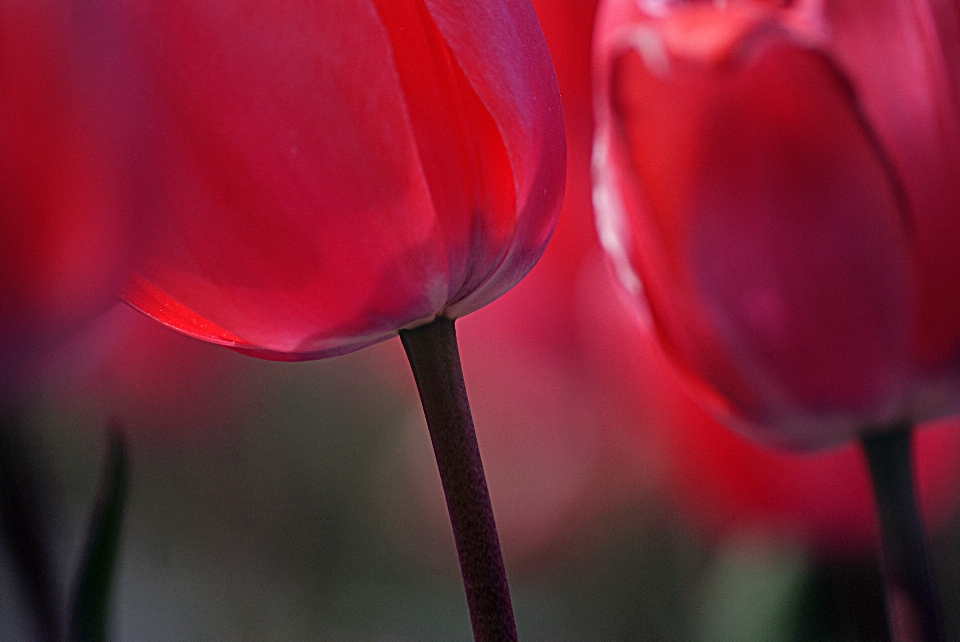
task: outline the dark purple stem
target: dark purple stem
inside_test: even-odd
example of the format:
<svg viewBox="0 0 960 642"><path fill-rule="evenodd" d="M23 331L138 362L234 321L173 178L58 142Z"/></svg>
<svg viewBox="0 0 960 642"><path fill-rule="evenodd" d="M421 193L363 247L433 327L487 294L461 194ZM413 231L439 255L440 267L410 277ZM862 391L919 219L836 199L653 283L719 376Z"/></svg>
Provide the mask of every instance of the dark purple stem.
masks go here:
<svg viewBox="0 0 960 642"><path fill-rule="evenodd" d="M463 378L453 320L440 317L431 323L409 330L400 330L400 336L412 368L429 429L445 495L459 559L475 642L514 642L518 640L502 556Z"/></svg>
<svg viewBox="0 0 960 642"><path fill-rule="evenodd" d="M891 431L863 436L861 440L872 478L880 526L888 621L893 642L945 642L939 602L922 523L917 509L911 464L911 425L894 426Z"/></svg>

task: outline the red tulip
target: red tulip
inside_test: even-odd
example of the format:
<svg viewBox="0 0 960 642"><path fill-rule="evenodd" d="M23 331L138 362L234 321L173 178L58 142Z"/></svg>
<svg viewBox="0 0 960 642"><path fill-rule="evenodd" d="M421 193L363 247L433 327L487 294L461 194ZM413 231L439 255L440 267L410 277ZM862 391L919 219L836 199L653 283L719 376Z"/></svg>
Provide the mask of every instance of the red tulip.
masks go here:
<svg viewBox="0 0 960 642"><path fill-rule="evenodd" d="M796 447L824 447L897 422L919 422L956 411L960 396L960 134L960 12L953 3L898 2L794 3L785 8L753 2L684 4L611 0L600 13L596 42L598 127L596 200L600 233L624 284L635 299L643 302L664 348L706 402L765 442Z"/></svg>
<svg viewBox="0 0 960 642"><path fill-rule="evenodd" d="M136 228L132 215L137 183L134 176L138 169L128 156L127 138L137 117L130 84L120 68L121 37L109 27L111 16L105 3L79 6L64 0L4 0L0 5L0 378L12 377L38 348L60 338L84 320L116 301L131 255Z"/></svg>
<svg viewBox="0 0 960 642"><path fill-rule="evenodd" d="M555 224L563 186L565 152L559 94L547 51L530 5L502 0L480 3L445 0L340 0L333 2L254 2L236 6L202 0L134 3L147 57L164 111L168 158L163 193L168 225L155 236L152 254L126 298L132 305L181 332L264 358L294 360L328 357L361 348L441 315L454 319L487 304L515 284L539 258Z"/></svg>

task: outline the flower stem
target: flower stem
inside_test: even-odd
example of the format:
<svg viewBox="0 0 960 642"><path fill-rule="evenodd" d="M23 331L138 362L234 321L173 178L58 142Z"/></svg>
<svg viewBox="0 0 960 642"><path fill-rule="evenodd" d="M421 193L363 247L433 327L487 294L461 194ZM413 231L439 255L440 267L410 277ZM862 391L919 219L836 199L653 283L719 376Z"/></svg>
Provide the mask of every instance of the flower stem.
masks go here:
<svg viewBox="0 0 960 642"><path fill-rule="evenodd" d="M120 550L120 538L123 518L124 500L128 483L128 464L122 428L115 424L109 432L110 441L107 459L99 486L98 497L92 509L88 535L81 565L77 573L71 607L69 642L105 642L109 639L108 628L115 567Z"/></svg>
<svg viewBox="0 0 960 642"><path fill-rule="evenodd" d="M431 323L409 330L401 330L400 335L414 374L436 457L455 540L475 642L517 642L517 634L499 542L463 378L453 320L439 317Z"/></svg>
<svg viewBox="0 0 960 642"><path fill-rule="evenodd" d="M938 597L923 528L917 508L913 486L911 463L911 425L903 424L888 432L866 435L861 438L873 483L880 526L884 577L886 592L887 614L891 637L896 642L945 642Z"/></svg>
<svg viewBox="0 0 960 642"><path fill-rule="evenodd" d="M23 446L21 433L24 429L20 409L14 404L0 403L0 539L10 556L33 621L38 639L44 642L59 642L61 635L59 615L59 598L51 562L43 536L38 509L37 486L41 477L34 468L31 454Z"/></svg>

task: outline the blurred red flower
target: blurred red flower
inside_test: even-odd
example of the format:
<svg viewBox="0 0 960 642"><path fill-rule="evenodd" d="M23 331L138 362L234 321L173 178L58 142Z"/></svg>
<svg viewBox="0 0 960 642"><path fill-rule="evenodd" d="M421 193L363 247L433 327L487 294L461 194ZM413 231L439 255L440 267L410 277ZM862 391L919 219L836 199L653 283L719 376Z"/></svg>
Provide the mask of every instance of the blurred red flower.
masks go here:
<svg viewBox="0 0 960 642"><path fill-rule="evenodd" d="M231 5L197 0L190 2L134 3L146 55L164 111L167 152L163 191L167 227L155 236L150 259L125 297L132 305L181 332L267 359L298 360L342 354L382 340L441 314L454 319L485 305L514 285L536 262L553 230L562 194L565 153L559 97L547 50L530 5L502 0L480 4L440 0L349 0Z"/></svg>
<svg viewBox="0 0 960 642"><path fill-rule="evenodd" d="M133 85L122 69L123 40L108 2L93 6L61 0L4 0L0 7L0 293L0 380L13 375L38 349L61 338L85 320L115 302L136 244L139 191L141 168L132 156L133 148L144 141L131 135L139 116Z"/></svg>
<svg viewBox="0 0 960 642"><path fill-rule="evenodd" d="M921 422L957 411L960 396L960 226L960 12L954 4L897 1L828 3L676 3L611 0L601 8L596 41L598 132L596 151L598 224L621 281L647 312L665 350L715 412L766 443L807 448L839 444L861 432L904 421Z"/></svg>

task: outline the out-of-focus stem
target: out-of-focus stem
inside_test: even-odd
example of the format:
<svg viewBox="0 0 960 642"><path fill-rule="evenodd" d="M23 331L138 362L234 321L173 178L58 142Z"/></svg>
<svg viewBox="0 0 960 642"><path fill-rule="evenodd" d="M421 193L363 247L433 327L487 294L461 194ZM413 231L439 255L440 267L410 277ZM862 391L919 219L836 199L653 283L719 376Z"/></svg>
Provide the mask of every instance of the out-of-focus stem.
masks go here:
<svg viewBox="0 0 960 642"><path fill-rule="evenodd" d="M911 425L903 424L885 432L866 435L861 438L872 478L881 533L883 570L886 593L887 615L892 639L896 642L945 642L939 602L925 536L915 497L911 461Z"/></svg>
<svg viewBox="0 0 960 642"><path fill-rule="evenodd" d="M445 495L464 583L475 642L516 642L517 634L501 551L462 374L453 320L439 317L430 324L399 332L415 377L431 437Z"/></svg>
<svg viewBox="0 0 960 642"><path fill-rule="evenodd" d="M23 427L19 408L13 404L0 402L0 536L16 571L19 587L27 604L36 633L43 642L60 642L61 636L59 609L60 602L46 545L41 534L40 521L37 514L36 475L31 465L30 453L24 451L20 442Z"/></svg>
<svg viewBox="0 0 960 642"><path fill-rule="evenodd" d="M120 549L120 540L128 473L128 465L122 428L115 424L109 432L109 447L96 502L92 510L88 535L81 564L76 577L71 607L69 637L69 642L107 642L109 617L115 568Z"/></svg>

